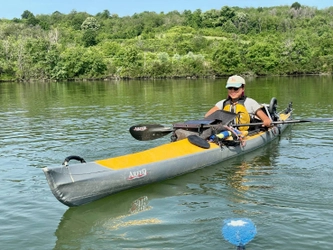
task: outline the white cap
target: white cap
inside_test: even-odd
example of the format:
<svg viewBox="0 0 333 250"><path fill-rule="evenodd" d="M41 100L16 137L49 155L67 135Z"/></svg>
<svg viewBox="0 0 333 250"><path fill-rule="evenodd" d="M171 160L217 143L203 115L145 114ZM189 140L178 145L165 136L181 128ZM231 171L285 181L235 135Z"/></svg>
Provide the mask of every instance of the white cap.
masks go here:
<svg viewBox="0 0 333 250"><path fill-rule="evenodd" d="M239 88L243 85L245 85L245 79L240 76L236 75L235 75L228 77L226 88L232 87Z"/></svg>

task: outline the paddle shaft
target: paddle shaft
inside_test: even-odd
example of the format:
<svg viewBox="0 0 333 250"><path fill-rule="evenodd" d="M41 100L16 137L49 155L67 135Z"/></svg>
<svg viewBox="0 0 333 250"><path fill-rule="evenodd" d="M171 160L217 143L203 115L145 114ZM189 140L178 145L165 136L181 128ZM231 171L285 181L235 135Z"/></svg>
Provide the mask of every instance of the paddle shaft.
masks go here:
<svg viewBox="0 0 333 250"><path fill-rule="evenodd" d="M272 125L285 124L303 123L308 122L333 122L333 118L308 118L310 119L297 120L293 120L279 121L275 121L271 122ZM254 123L240 124L232 125L236 127L249 126L259 126L264 124L261 122L257 122L259 123Z"/></svg>

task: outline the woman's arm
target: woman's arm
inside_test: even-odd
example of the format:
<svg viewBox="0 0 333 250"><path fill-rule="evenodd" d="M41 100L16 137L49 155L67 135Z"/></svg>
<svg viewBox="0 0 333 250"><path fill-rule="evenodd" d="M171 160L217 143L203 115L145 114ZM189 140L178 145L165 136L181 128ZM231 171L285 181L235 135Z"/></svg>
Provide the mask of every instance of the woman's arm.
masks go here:
<svg viewBox="0 0 333 250"><path fill-rule="evenodd" d="M256 112L256 116L257 116L262 120L263 124L263 126L268 127L272 126L271 125L271 121L267 115L266 115L262 109L258 109Z"/></svg>

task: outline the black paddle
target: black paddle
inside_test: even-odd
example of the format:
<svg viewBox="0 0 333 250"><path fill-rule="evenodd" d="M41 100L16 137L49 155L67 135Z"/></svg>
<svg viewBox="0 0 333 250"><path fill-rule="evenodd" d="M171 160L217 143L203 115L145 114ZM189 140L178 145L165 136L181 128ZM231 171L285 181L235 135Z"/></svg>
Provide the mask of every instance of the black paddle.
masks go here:
<svg viewBox="0 0 333 250"><path fill-rule="evenodd" d="M166 127L162 125L158 124L143 124L139 125L136 125L131 127L129 130L132 136L136 139L141 141L152 140L163 137L164 136L172 132L174 128L170 127ZM296 123L313 122L333 122L333 118L307 118L309 119L296 120L276 121L272 122L272 125L283 124L292 124ZM244 124L235 125L236 127L245 126L256 126L263 125L263 123L259 122L258 123L254 123Z"/></svg>
<svg viewBox="0 0 333 250"><path fill-rule="evenodd" d="M152 140L163 137L173 131L173 128L164 126L159 124L139 124L141 125L136 125L132 126L129 130L131 135L136 139L142 141Z"/></svg>
<svg viewBox="0 0 333 250"><path fill-rule="evenodd" d="M234 113L222 110L218 110L213 113L207 117L201 120L186 121L185 123L178 124L174 124L173 127L166 127L162 125L158 124L143 124L131 126L129 130L132 136L136 139L141 141L152 140L163 137L168 134L174 130L178 128L183 128L184 124L188 128L197 128L201 127L210 128L210 124L216 121L220 121L224 124L227 124L233 120L237 115ZM207 145L203 146L206 147Z"/></svg>

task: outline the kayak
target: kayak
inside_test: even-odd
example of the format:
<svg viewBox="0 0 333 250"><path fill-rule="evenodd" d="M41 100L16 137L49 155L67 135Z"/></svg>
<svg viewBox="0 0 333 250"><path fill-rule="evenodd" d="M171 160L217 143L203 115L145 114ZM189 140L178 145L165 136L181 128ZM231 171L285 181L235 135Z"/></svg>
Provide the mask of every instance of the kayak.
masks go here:
<svg viewBox="0 0 333 250"><path fill-rule="evenodd" d="M256 129L243 136L241 143L218 143L212 140L204 140L208 147L197 145L187 138L171 142L143 151L115 157L89 162L85 162L83 158L76 156L67 157L62 165L51 167L44 167L43 170L53 195L62 203L68 206L79 206L125 190L161 181L194 171L201 168L215 164L262 147L276 138L285 130L291 120L292 109L291 104L283 111L275 114L276 118L271 127L267 129ZM74 159L80 163L69 164L69 161ZM266 110L270 110L273 108L266 105ZM233 137L229 135L229 142L232 142ZM172 130L165 130L169 133Z"/></svg>

